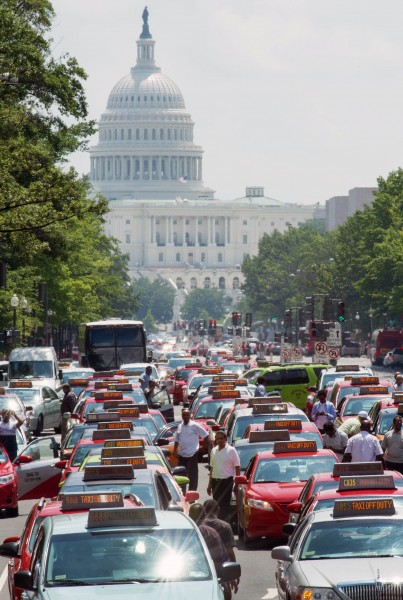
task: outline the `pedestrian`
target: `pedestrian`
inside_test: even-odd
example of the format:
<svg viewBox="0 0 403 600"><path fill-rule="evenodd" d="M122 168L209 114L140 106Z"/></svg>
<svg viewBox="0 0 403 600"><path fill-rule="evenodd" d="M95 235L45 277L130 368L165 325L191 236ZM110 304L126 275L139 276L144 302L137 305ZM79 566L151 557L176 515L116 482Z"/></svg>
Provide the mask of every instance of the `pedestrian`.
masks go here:
<svg viewBox="0 0 403 600"><path fill-rule="evenodd" d="M152 368L151 366L147 366L144 372L140 375L139 380L141 388L144 392L149 388L149 384L151 379L152 379Z"/></svg>
<svg viewBox="0 0 403 600"><path fill-rule="evenodd" d="M384 454L385 467L389 470L395 470L402 474L403 474L403 442L402 419L402 415L395 415L393 419L393 429L389 431L385 434L381 444Z"/></svg>
<svg viewBox="0 0 403 600"><path fill-rule="evenodd" d="M264 385L265 381L265 378L261 376L260 375L257 379L257 386L254 393L254 397L264 397L268 394L266 394L266 390Z"/></svg>
<svg viewBox="0 0 403 600"><path fill-rule="evenodd" d="M189 490L197 490L198 484L198 466L199 444L199 438L204 438L209 434L203 427L196 422L190 419L190 410L185 407L182 411L182 422L178 427L174 435L174 444L173 455L178 457L179 466L185 466L189 480Z"/></svg>
<svg viewBox="0 0 403 600"><path fill-rule="evenodd" d="M346 433L342 432L335 428L334 422L331 421L324 423L323 428L324 431L323 436L323 448L332 450L339 458L342 458L344 454L348 441L348 437Z"/></svg>
<svg viewBox="0 0 403 600"><path fill-rule="evenodd" d="M147 401L148 406L151 407L153 400L153 398L158 391L157 384L154 379L150 379L149 383L149 387L144 391L144 394Z"/></svg>
<svg viewBox="0 0 403 600"><path fill-rule="evenodd" d="M318 400L313 404L311 415L311 419L315 424L318 428L321 433L323 432L323 427L324 423L336 419L336 411L334 406L331 402L326 400L327 393L325 389L317 391L317 396Z"/></svg>
<svg viewBox="0 0 403 600"><path fill-rule="evenodd" d="M210 473L207 491L208 495L212 495L213 499L217 501L220 507L219 517L224 520L227 520L230 506L234 477L240 475L240 463L239 456L235 448L227 443L227 435L225 431L220 430L215 433L215 446L212 450L210 456Z"/></svg>
<svg viewBox="0 0 403 600"><path fill-rule="evenodd" d="M71 388L69 384L64 384L62 387L64 394L60 407L61 415L61 442L63 442L67 434L67 426L69 417L65 417L65 413L73 413L75 406L77 402L77 398Z"/></svg>
<svg viewBox="0 0 403 600"><path fill-rule="evenodd" d="M363 420L369 419L369 414L365 411L360 411L357 416L348 419L342 423L338 429L339 432L347 433L348 439L355 435L359 433L360 431L361 424Z"/></svg>
<svg viewBox="0 0 403 600"><path fill-rule="evenodd" d="M378 439L370 433L371 427L371 423L369 419L364 419L361 423L360 432L349 439L347 445L342 462L368 462L383 461L383 452Z"/></svg>
<svg viewBox="0 0 403 600"><path fill-rule="evenodd" d="M396 391L403 391L403 375L399 373L398 373L395 378L396 384Z"/></svg>
<svg viewBox="0 0 403 600"><path fill-rule="evenodd" d="M16 431L23 425L23 420L21 420L15 412L9 409L3 409L1 413L0 430L0 441L7 453L11 462L16 458L18 450Z"/></svg>

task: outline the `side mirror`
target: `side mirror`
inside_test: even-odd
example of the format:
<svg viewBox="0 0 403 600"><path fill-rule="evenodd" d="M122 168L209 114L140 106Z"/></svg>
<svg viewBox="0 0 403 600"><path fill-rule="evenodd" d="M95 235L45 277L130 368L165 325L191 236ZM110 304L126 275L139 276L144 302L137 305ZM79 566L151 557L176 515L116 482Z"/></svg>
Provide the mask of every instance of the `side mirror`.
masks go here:
<svg viewBox="0 0 403 600"><path fill-rule="evenodd" d="M62 469L66 468L67 462L69 461L65 460L61 460L57 462L56 462L54 466L54 467L58 469Z"/></svg>
<svg viewBox="0 0 403 600"><path fill-rule="evenodd" d="M220 426L217 424L215 424L211 426L212 431L215 432L219 431L220 430Z"/></svg>
<svg viewBox="0 0 403 600"><path fill-rule="evenodd" d="M271 552L271 557L276 560L290 562L293 560L293 556L290 553L290 547L288 546L279 546L274 548L273 548Z"/></svg>
<svg viewBox="0 0 403 600"><path fill-rule="evenodd" d="M234 483L238 485L246 485L248 480L247 481L247 477L243 475L239 475L234 478Z"/></svg>
<svg viewBox="0 0 403 600"><path fill-rule="evenodd" d="M287 523L283 525L282 530L284 534L288 536L292 535L296 527L296 523Z"/></svg>
<svg viewBox="0 0 403 600"><path fill-rule="evenodd" d="M18 550L19 544L15 541L8 541L10 542L5 541L4 543L0 545L0 556L11 558L17 557L18 555Z"/></svg>
<svg viewBox="0 0 403 600"><path fill-rule="evenodd" d="M153 408L151 409L155 409L157 410L161 408L161 403L157 402L153 403L152 403L151 407Z"/></svg>
<svg viewBox="0 0 403 600"><path fill-rule="evenodd" d="M227 582L231 581L235 579L239 579L241 575L241 567L239 563L227 562L222 565L218 570L218 575L221 583Z"/></svg>
<svg viewBox="0 0 403 600"><path fill-rule="evenodd" d="M6 538L3 540L3 544L11 542L15 542L19 543L20 539L20 537L18 536L13 536Z"/></svg>
<svg viewBox="0 0 403 600"><path fill-rule="evenodd" d="M297 501L295 501L287 506L287 511L291 513L300 513L302 509L302 503Z"/></svg>
<svg viewBox="0 0 403 600"><path fill-rule="evenodd" d="M73 419L79 420L79 415L76 413L71 413L70 418Z"/></svg>
<svg viewBox="0 0 403 600"><path fill-rule="evenodd" d="M170 503L167 510L171 512L183 512L183 508L182 506L178 504Z"/></svg>
<svg viewBox="0 0 403 600"><path fill-rule="evenodd" d="M14 574L14 583L15 587L30 591L34 591L35 589L33 585L32 574L30 571L19 571Z"/></svg>
<svg viewBox="0 0 403 600"><path fill-rule="evenodd" d="M199 492L195 491L191 490L193 491L187 491L185 495L185 500L188 502L194 502L198 501L200 496Z"/></svg>
<svg viewBox="0 0 403 600"><path fill-rule="evenodd" d="M215 419L209 419L206 421L206 425L210 426L211 427L217 424L216 423L214 420Z"/></svg>
<svg viewBox="0 0 403 600"><path fill-rule="evenodd" d="M169 445L170 441L168 438L159 438L157 441L157 446L164 446Z"/></svg>
<svg viewBox="0 0 403 600"><path fill-rule="evenodd" d="M21 454L15 459L14 464L26 464L32 462L33 459L32 456Z"/></svg>

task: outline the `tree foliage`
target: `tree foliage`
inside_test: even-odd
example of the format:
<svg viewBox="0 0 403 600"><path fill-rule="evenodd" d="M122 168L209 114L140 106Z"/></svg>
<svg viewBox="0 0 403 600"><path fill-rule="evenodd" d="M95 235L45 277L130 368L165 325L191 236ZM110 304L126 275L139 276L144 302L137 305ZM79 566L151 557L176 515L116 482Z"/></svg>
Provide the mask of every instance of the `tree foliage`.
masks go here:
<svg viewBox="0 0 403 600"><path fill-rule="evenodd" d="M152 281L145 277L141 277L136 280L132 284L134 292L138 295L140 304L136 315L140 320L144 320L148 311L150 311L155 321L161 323L166 323L173 319L173 307L175 296L175 290L167 281L160 278Z"/></svg>
<svg viewBox="0 0 403 600"><path fill-rule="evenodd" d="M219 320L225 315L225 295L223 291L215 289L204 289L198 288L193 290L187 295L181 311L183 319L188 320L193 320L209 318Z"/></svg>

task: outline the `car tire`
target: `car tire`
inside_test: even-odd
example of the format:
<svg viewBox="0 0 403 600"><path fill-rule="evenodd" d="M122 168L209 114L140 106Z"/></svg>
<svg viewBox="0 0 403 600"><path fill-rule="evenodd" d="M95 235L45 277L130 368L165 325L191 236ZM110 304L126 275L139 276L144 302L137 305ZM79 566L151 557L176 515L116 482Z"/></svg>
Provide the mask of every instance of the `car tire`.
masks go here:
<svg viewBox="0 0 403 600"><path fill-rule="evenodd" d="M8 508L6 508L6 513L7 517L9 517L14 518L19 516L19 511L18 504L16 507Z"/></svg>
<svg viewBox="0 0 403 600"><path fill-rule="evenodd" d="M37 422L37 426L35 430L33 432L36 437L40 436L41 433L43 429L43 416L41 415L39 415Z"/></svg>

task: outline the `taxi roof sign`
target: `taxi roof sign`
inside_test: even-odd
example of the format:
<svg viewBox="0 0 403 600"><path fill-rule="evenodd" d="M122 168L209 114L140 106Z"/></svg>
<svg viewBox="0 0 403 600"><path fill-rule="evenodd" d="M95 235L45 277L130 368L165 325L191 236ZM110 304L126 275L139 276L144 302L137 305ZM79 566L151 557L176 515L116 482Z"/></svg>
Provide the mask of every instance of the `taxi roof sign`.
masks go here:
<svg viewBox="0 0 403 600"><path fill-rule="evenodd" d="M104 444L104 448L119 448L126 447L124 448L133 447L140 447L144 448L144 440L141 438L131 438L130 439L128 435L127 438L105 440Z"/></svg>
<svg viewBox="0 0 403 600"><path fill-rule="evenodd" d="M118 509L112 508L106 509L90 509L88 514L87 529L97 528L145 526L152 527L158 525L155 509L151 507L137 507L135 508L126 508Z"/></svg>
<svg viewBox="0 0 403 600"><path fill-rule="evenodd" d="M265 403L266 404L255 404L252 410L252 414L256 415L259 414L286 414L288 411L288 405L284 403L280 404L280 403L269 404Z"/></svg>
<svg viewBox="0 0 403 600"><path fill-rule="evenodd" d="M275 442L273 450L273 453L281 453L304 452L316 452L317 448L316 441L307 440L305 441L295 441L279 442Z"/></svg>
<svg viewBox="0 0 403 600"><path fill-rule="evenodd" d="M357 475L376 474L383 475L384 473L383 464L379 461L374 462L338 463L333 464L333 471L332 476L336 477L344 475Z"/></svg>
<svg viewBox="0 0 403 600"><path fill-rule="evenodd" d="M361 476L341 476L339 480L338 491L353 490L357 490L392 489L396 489L395 483L392 475L365 475Z"/></svg>
<svg viewBox="0 0 403 600"><path fill-rule="evenodd" d="M210 368L205 368L201 369L200 373L203 375L212 375L222 373L224 369L221 367L208 367Z"/></svg>
<svg viewBox="0 0 403 600"><path fill-rule="evenodd" d="M333 518L339 518L355 516L380 516L384 515L391 516L395 514L395 510L394 503L392 498L378 498L373 500L335 500L333 511Z"/></svg>
<svg viewBox="0 0 403 600"><path fill-rule="evenodd" d="M116 380L114 379L105 379L103 380L98 380L94 382L94 389L97 390L102 389L106 389L109 382L112 382Z"/></svg>
<svg viewBox="0 0 403 600"><path fill-rule="evenodd" d="M255 443L271 441L275 442L278 441L289 441L290 439L289 432L286 430L280 431L282 430L274 431L276 430L269 431L261 430L256 431L251 431L249 434L249 443Z"/></svg>
<svg viewBox="0 0 403 600"><path fill-rule="evenodd" d="M396 401L396 403L398 402L402 402L403 400L403 392L394 391L393 393L392 391L392 399Z"/></svg>
<svg viewBox="0 0 403 600"><path fill-rule="evenodd" d="M134 476L133 471L133 467L130 465L122 465L100 466L86 466L84 469L84 475L83 480L86 481L120 479L126 480L133 479Z"/></svg>
<svg viewBox="0 0 403 600"><path fill-rule="evenodd" d="M147 469L146 457L140 457L126 456L124 457L109 457L101 458L101 465L130 465L136 469Z"/></svg>
<svg viewBox="0 0 403 600"><path fill-rule="evenodd" d="M386 386L362 386L364 387L360 387L359 395L383 394L388 394L388 387Z"/></svg>
<svg viewBox="0 0 403 600"><path fill-rule="evenodd" d="M120 391L106 391L104 392L95 392L94 395L95 399L101 399L99 400L106 399L104 400L111 399L109 400L114 399L118 400L119 399L123 399L123 393Z"/></svg>
<svg viewBox="0 0 403 600"><path fill-rule="evenodd" d="M282 404L282 400L281 396L265 396L261 397L252 397L248 400L249 404L249 406L254 406L260 404Z"/></svg>
<svg viewBox="0 0 403 600"><path fill-rule="evenodd" d="M98 430L108 430L127 429L131 429L132 427L132 422L130 421L122 421L118 420L118 421L114 420L116 421L102 421L97 423Z"/></svg>
<svg viewBox="0 0 403 600"><path fill-rule="evenodd" d="M130 401L130 399L124 400L126 399L121 399L123 400L116 400L104 401L103 406L104 410L108 410L112 409L114 410L121 407L125 407L133 405L135 405L135 401Z"/></svg>
<svg viewBox="0 0 403 600"><path fill-rule="evenodd" d="M141 446L133 446L127 447L129 446L117 447L106 447L102 448L101 453L101 459L105 458L126 457L140 456L144 456L144 448L141 444Z"/></svg>
<svg viewBox="0 0 403 600"><path fill-rule="evenodd" d="M28 381L24 380L22 381L10 381L9 384L9 388L33 388L32 381Z"/></svg>
<svg viewBox="0 0 403 600"><path fill-rule="evenodd" d="M62 505L61 507L62 511L81 510L90 508L102 508L107 504L110 508L115 507L124 507L123 495L122 492L102 492L100 493L66 493L62 495Z"/></svg>
<svg viewBox="0 0 403 600"><path fill-rule="evenodd" d="M379 378L374 376L363 376L361 377L352 377L351 380L351 384L354 385L378 385L379 383Z"/></svg>
<svg viewBox="0 0 403 600"><path fill-rule="evenodd" d="M0 395L4 395L6 392L5 388L0 388Z"/></svg>
<svg viewBox="0 0 403 600"><path fill-rule="evenodd" d="M299 419L290 419L288 420L280 420L282 421L269 420L264 422L264 430L293 430L302 431L302 421Z"/></svg>
<svg viewBox="0 0 403 600"><path fill-rule="evenodd" d="M124 440L130 438L130 434L131 430L129 429L97 429L93 431L92 436L93 441L102 440L115 439L119 439Z"/></svg>
<svg viewBox="0 0 403 600"><path fill-rule="evenodd" d="M101 378L110 377L111 378L115 376L116 375L116 371L98 371L93 374L93 378L95 379L97 378Z"/></svg>
<svg viewBox="0 0 403 600"><path fill-rule="evenodd" d="M119 419L119 414L116 412L102 412L98 413L92 412L93 413L88 413L86 417L86 422L90 423L92 422L113 421L118 421Z"/></svg>
<svg viewBox="0 0 403 600"><path fill-rule="evenodd" d="M133 387L132 383L129 383L127 379L127 382L113 383L108 383L107 385L107 389L113 391L113 390L118 391L133 391Z"/></svg>
<svg viewBox="0 0 403 600"><path fill-rule="evenodd" d="M213 391L212 394L212 398L215 399L224 398L228 399L235 398L239 398L240 394L238 390L233 389L231 390L221 390Z"/></svg>
<svg viewBox="0 0 403 600"><path fill-rule="evenodd" d="M399 403L398 406L397 410L397 414L402 415L403 415L403 403Z"/></svg>
<svg viewBox="0 0 403 600"><path fill-rule="evenodd" d="M355 365L351 365L345 364L347 365L336 365L335 370L336 368L336 372L354 371L358 371L360 370L360 366L356 364Z"/></svg>
<svg viewBox="0 0 403 600"><path fill-rule="evenodd" d="M119 407L116 412L120 416L126 416L139 417L140 413L139 406L135 406L131 407Z"/></svg>
<svg viewBox="0 0 403 600"><path fill-rule="evenodd" d="M88 386L89 382L89 379L87 378L73 378L68 380L68 384L71 386L78 387L84 387Z"/></svg>

